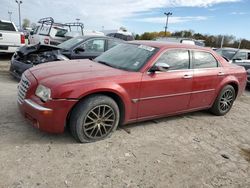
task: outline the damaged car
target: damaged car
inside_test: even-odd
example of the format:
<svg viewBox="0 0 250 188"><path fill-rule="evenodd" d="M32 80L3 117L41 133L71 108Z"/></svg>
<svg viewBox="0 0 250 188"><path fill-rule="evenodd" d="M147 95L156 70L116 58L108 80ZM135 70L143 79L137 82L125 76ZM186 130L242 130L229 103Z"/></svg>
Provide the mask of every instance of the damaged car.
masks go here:
<svg viewBox="0 0 250 188"><path fill-rule="evenodd" d="M72 59L93 59L100 55L104 52L117 45L124 42L124 41L117 39L109 37L103 36L79 36L66 41L57 46L39 44L24 46L18 49L11 59L10 72L14 77L20 80L22 73L26 70L30 68L39 64L56 61L60 61Z"/></svg>

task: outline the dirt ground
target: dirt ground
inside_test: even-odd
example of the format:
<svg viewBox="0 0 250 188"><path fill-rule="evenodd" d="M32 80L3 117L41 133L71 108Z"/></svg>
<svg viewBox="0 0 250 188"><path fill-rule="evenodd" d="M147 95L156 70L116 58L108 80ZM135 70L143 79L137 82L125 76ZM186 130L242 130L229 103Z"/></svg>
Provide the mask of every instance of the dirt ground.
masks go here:
<svg viewBox="0 0 250 188"><path fill-rule="evenodd" d="M238 99L230 113L223 117L217 117L205 112L198 112L162 119L129 125L118 129L109 139L91 144L77 144L68 131L61 135L53 135L40 132L28 124L19 114L16 103L17 82L7 73L9 57L3 57L0 63L0 187L27 188L39 187L53 188L76 187L97 188L101 187L110 188L149 188L160 187L164 188L171 187L190 187L194 188L209 187L239 187L250 188L250 90L246 91L242 97Z"/></svg>

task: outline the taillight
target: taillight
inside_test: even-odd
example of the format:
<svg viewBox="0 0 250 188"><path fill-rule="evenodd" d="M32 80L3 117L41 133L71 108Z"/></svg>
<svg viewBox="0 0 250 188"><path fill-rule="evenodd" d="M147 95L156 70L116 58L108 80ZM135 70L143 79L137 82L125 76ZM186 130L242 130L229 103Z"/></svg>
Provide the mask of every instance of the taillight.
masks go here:
<svg viewBox="0 0 250 188"><path fill-rule="evenodd" d="M25 44L25 35L21 34L21 44Z"/></svg>
<svg viewBox="0 0 250 188"><path fill-rule="evenodd" d="M47 38L44 39L44 44L49 44L49 39Z"/></svg>

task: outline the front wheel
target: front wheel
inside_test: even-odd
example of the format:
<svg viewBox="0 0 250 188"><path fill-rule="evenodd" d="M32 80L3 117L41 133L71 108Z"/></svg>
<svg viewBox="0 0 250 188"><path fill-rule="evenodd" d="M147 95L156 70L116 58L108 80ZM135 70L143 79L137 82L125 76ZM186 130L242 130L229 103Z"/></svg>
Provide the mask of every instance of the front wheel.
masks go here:
<svg viewBox="0 0 250 188"><path fill-rule="evenodd" d="M236 97L235 89L231 85L227 85L222 89L220 93L217 97L211 109L209 110L214 114L220 116L224 115L229 112L232 107Z"/></svg>
<svg viewBox="0 0 250 188"><path fill-rule="evenodd" d="M116 129L119 123L120 115L119 108L115 101L111 98L107 96L103 95L93 95L80 102L73 110L70 119L70 127L72 135L76 138L77 141L82 142L92 142L100 140L110 136Z"/></svg>

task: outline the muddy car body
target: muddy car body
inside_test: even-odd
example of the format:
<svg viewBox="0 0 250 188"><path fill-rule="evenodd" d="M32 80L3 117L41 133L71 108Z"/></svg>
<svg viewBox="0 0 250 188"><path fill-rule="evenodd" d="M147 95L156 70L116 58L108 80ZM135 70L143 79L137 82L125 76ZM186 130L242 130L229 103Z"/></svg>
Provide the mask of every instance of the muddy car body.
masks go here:
<svg viewBox="0 0 250 188"><path fill-rule="evenodd" d="M20 48L13 56L11 60L10 72L15 78L20 79L23 72L28 69L39 64L55 61L59 61L73 59L93 59L114 46L123 42L123 41L114 38L103 36L82 36L76 37L65 42L57 46L45 45L40 44L25 46Z"/></svg>
<svg viewBox="0 0 250 188"><path fill-rule="evenodd" d="M104 53L92 61L88 60L75 60L70 63L64 62L52 63L31 68L25 72L19 85L18 103L23 116L30 120L34 127L47 132L60 133L64 131L65 126L69 126L74 137L80 142L90 142L99 140L108 136L117 128L118 124L124 124L205 109L210 109L215 115L224 115L230 110L236 97L242 94L246 85L246 72L243 67L233 65L229 63L210 49L188 45L176 44L169 44L157 42L136 41L119 45Z"/></svg>

